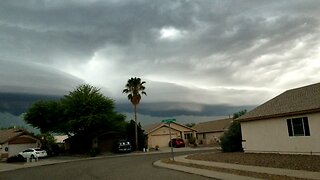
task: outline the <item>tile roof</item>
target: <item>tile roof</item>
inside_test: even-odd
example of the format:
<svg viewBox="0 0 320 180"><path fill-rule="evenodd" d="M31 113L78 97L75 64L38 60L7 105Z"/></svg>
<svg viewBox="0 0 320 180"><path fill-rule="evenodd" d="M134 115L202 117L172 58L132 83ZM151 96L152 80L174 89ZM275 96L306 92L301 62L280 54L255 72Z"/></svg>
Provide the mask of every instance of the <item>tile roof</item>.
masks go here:
<svg viewBox="0 0 320 180"><path fill-rule="evenodd" d="M162 123L154 123L156 124L151 124L144 126L143 125L143 130L145 130L145 133L148 134L153 130L162 125Z"/></svg>
<svg viewBox="0 0 320 180"><path fill-rule="evenodd" d="M237 120L242 121L247 121L265 119L277 117L289 116L302 114L309 113L320 112L320 83L316 83L318 84L314 84L294 89L288 90L263 104L259 106L237 119Z"/></svg>
<svg viewBox="0 0 320 180"><path fill-rule="evenodd" d="M25 131L20 129L14 128L12 129L0 130L0 144L2 144L10 140L11 139L16 137L25 133Z"/></svg>
<svg viewBox="0 0 320 180"><path fill-rule="evenodd" d="M217 132L221 132L228 128L233 119L231 118L226 118L228 119L215 120L207 122L200 123L192 127L198 131L197 133L202 133Z"/></svg>
<svg viewBox="0 0 320 180"><path fill-rule="evenodd" d="M143 125L143 130L145 130L145 133L148 134L151 132L152 132L157 129L163 126L168 126L167 124L163 123L154 123L156 124L152 124L144 126ZM197 131L193 128L191 128L184 125L180 124L176 122L173 122L173 124L176 124L180 126L184 127L193 131Z"/></svg>

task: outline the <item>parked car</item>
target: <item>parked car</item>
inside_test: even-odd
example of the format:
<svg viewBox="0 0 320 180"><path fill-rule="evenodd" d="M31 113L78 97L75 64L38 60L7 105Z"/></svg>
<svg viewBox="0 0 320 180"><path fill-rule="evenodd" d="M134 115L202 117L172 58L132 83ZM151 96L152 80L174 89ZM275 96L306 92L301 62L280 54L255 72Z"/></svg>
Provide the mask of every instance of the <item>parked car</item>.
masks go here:
<svg viewBox="0 0 320 180"><path fill-rule="evenodd" d="M46 151L39 148L29 148L19 153L21 155L25 158L42 158L47 156L47 152Z"/></svg>
<svg viewBox="0 0 320 180"><path fill-rule="evenodd" d="M183 147L185 147L185 143L184 143L183 139L179 138L173 138L170 142L169 140L169 147L171 147L171 142L172 140L172 147L178 148Z"/></svg>
<svg viewBox="0 0 320 180"><path fill-rule="evenodd" d="M115 142L113 147L113 151L116 152L130 152L132 151L132 147L129 141L125 140L119 140Z"/></svg>
<svg viewBox="0 0 320 180"><path fill-rule="evenodd" d="M44 150L40 148L36 148L33 150L35 150L38 157L40 158L47 157L48 154L47 154L46 150Z"/></svg>

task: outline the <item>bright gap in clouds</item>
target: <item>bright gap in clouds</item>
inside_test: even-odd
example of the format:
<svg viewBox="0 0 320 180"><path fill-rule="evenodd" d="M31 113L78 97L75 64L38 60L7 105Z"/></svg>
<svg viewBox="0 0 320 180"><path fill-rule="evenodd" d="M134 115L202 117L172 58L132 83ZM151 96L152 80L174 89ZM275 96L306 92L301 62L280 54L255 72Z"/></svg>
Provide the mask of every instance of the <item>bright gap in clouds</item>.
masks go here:
<svg viewBox="0 0 320 180"><path fill-rule="evenodd" d="M179 30L173 27L165 27L160 30L160 39L174 40L182 37L186 32Z"/></svg>

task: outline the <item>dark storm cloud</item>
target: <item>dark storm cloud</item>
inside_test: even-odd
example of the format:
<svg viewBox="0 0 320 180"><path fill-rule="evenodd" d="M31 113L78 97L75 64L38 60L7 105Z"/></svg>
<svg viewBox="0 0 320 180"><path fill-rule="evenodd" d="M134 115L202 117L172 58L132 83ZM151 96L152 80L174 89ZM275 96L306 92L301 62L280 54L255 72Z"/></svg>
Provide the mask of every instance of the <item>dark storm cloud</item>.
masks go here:
<svg viewBox="0 0 320 180"><path fill-rule="evenodd" d="M34 102L42 100L56 100L62 97L63 96L43 95L32 94L12 93L0 93L0 112L4 113L6 112L16 116L20 115L26 111Z"/></svg>
<svg viewBox="0 0 320 180"><path fill-rule="evenodd" d="M140 114L159 117L171 117L184 115L185 116L232 116L234 113L245 109L250 110L255 106L242 106L220 105L214 105L198 104L192 103L170 102L162 102L160 103L142 103L138 108ZM132 104L123 103L125 104L117 103L117 110L121 112L130 113L132 112Z"/></svg>
<svg viewBox="0 0 320 180"><path fill-rule="evenodd" d="M104 49L106 44L112 45L129 50L135 61L160 59L160 61L170 61L173 55L177 60L186 61L193 59L201 62L203 58L207 58L215 54L225 54L232 59L225 61L240 61L245 64L253 58L248 56L258 56L262 53L269 53L269 49L279 43L283 48L272 48L280 52L288 49L282 43L292 44L289 40L305 36L315 31L318 26L317 12L313 8L318 1L307 1L302 4L298 1L265 3L263 4L252 1L163 1L113 1L72 1L68 2L60 1L39 1L7 1L1 2L0 14L2 35L7 42L3 49L9 49L11 44L15 45L16 56L22 56L29 52L28 57L41 62L46 60L57 61L61 58L76 61L89 59L98 49ZM184 40L175 42L157 41L158 32L161 28L170 26L187 31L188 35ZM243 54L240 60L233 57L253 46L258 39L269 39L267 44L257 50L263 51L259 53L252 52ZM185 63L190 68L194 63ZM308 7L312 13L304 12Z"/></svg>
<svg viewBox="0 0 320 180"><path fill-rule="evenodd" d="M22 93L31 94L54 95L63 95L72 90L77 86L84 83L84 81L65 73L49 67L34 63L30 62L26 63L21 62L9 61L0 60L0 93Z"/></svg>
<svg viewBox="0 0 320 180"><path fill-rule="evenodd" d="M65 1L35 0L29 1L8 0L0 2L0 59L18 62L30 63L29 72L38 72L31 69L35 62L76 76L99 87L104 87L114 99L122 99L121 91L127 79L136 75L147 81L147 91L149 96L145 98L147 103L174 102L174 108L168 109L160 105L161 112L200 113L210 114L212 104L223 104L239 106L245 104L253 105L261 103L287 89L319 81L319 55L320 39L319 33L320 1L315 0L269 1L265 2L234 0L224 1L206 0L202 1L172 0L156 1L158 0L118 1L97 0ZM58 81L64 82L61 87L69 87L72 77L65 74L60 76L59 80L50 78L54 76L42 71L43 79L31 78L27 81L17 78L27 87L36 85L39 89L52 89L44 80L48 78L53 85ZM6 65L6 71L14 73L11 78L0 79L0 85L11 85L15 76L23 76L24 71L13 71L14 67ZM154 110L148 110L149 114L158 113ZM194 103L192 106L184 103Z"/></svg>

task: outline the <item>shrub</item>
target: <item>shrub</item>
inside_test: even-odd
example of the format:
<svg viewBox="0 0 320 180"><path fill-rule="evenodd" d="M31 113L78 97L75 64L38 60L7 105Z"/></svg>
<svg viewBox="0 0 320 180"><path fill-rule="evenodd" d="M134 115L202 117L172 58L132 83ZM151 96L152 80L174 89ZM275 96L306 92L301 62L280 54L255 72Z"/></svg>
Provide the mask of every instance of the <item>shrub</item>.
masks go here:
<svg viewBox="0 0 320 180"><path fill-rule="evenodd" d="M197 146L197 139L194 137L190 137L189 139L189 143L195 145L193 146Z"/></svg>
<svg viewBox="0 0 320 180"><path fill-rule="evenodd" d="M98 148L92 148L89 153L90 156L93 157L94 157L100 153L100 149Z"/></svg>
<svg viewBox="0 0 320 180"><path fill-rule="evenodd" d="M26 161L24 157L22 155L18 154L19 155L12 156L7 159L8 164L9 163L14 162L25 162Z"/></svg>
<svg viewBox="0 0 320 180"><path fill-rule="evenodd" d="M222 149L223 152L236 152L243 151L242 144L242 140L240 123L235 121L235 122L232 123L229 128L220 139L220 145Z"/></svg>

